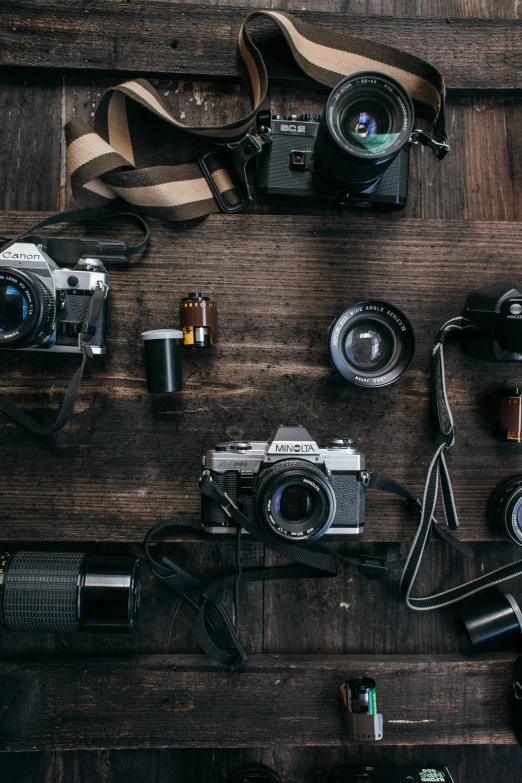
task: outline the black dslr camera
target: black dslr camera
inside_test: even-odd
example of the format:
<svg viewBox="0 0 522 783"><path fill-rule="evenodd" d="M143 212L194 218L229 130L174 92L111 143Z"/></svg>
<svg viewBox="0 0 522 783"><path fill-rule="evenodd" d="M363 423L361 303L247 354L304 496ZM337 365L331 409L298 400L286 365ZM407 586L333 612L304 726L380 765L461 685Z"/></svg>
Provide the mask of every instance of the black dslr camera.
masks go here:
<svg viewBox="0 0 522 783"><path fill-rule="evenodd" d="M258 112L257 129L260 134L269 134L270 143L264 144L258 164L256 186L257 193L267 198L304 199L327 206L337 207L342 206L380 210L401 210L406 204L408 192L409 158L414 122L414 109L409 95L399 82L379 72L360 72L344 79L331 91L323 116L311 113L284 118L269 111Z"/></svg>
<svg viewBox="0 0 522 783"><path fill-rule="evenodd" d="M319 448L305 428L280 426L266 442L225 442L208 451L203 459L204 475L209 475L219 488L240 503L247 517L258 522L276 535L288 541L315 541L326 533L335 534L356 534L364 529L367 474L364 469L366 461L351 439L334 439L324 448ZM202 520L208 533L235 533L236 529L221 506L206 496L202 496Z"/></svg>
<svg viewBox="0 0 522 783"><path fill-rule="evenodd" d="M512 282L499 282L471 293L467 298L462 316L467 319L474 328L463 330L463 340L466 351L476 358L498 362L522 362L522 294Z"/></svg>
<svg viewBox="0 0 522 783"><path fill-rule="evenodd" d="M104 265L105 258L110 262L119 261L115 251L120 252L122 243L109 242L101 240L49 239L36 237L9 245L0 252L0 349L43 350L57 352L80 353L79 338L82 325L89 310L90 299L94 291L99 289L105 298L90 340L90 346L94 354L105 354L107 316L107 300L109 289L109 277ZM58 260L75 264L73 268L61 268L48 251Z"/></svg>

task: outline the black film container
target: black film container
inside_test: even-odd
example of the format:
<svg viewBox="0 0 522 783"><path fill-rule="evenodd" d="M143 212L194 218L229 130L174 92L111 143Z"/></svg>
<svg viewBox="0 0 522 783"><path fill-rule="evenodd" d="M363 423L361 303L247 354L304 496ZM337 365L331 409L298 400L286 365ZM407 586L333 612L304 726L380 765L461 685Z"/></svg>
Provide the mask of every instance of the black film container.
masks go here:
<svg viewBox="0 0 522 783"><path fill-rule="evenodd" d="M177 329L157 329L141 333L144 342L146 377L147 381L147 389L149 393L168 393L177 392L182 389L182 361L184 340L182 331Z"/></svg>

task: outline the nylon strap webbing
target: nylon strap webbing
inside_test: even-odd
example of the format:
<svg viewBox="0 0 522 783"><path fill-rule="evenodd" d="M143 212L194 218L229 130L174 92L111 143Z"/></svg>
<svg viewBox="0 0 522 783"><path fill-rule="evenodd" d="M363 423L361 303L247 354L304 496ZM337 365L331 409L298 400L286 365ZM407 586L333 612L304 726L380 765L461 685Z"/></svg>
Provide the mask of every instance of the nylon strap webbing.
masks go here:
<svg viewBox="0 0 522 783"><path fill-rule="evenodd" d="M146 132L145 108L171 125L201 139L218 144L235 143L245 136L267 94L268 81L265 63L247 31L251 21L258 16L268 17L279 26L296 62L306 75L326 86L333 87L345 76L364 70L377 70L395 78L404 86L413 100L417 114L433 123L437 142L446 143L444 107L444 82L440 71L421 59L393 47L308 24L287 13L276 11L254 11L245 18L239 33L238 47L242 73L250 89L252 109L246 116L222 126L187 126L174 117L150 82L141 78L133 79L108 90L103 96L97 109L93 129L73 120L66 125L69 166L73 195L79 202L92 207L104 206L121 197L135 209L166 220L185 221L221 211L197 162L176 165L150 165L142 160L146 152L138 142ZM215 183L225 201L230 207L242 201L220 159L212 159L208 164ZM140 152L140 166L136 162L138 148ZM168 149L163 156L168 161Z"/></svg>

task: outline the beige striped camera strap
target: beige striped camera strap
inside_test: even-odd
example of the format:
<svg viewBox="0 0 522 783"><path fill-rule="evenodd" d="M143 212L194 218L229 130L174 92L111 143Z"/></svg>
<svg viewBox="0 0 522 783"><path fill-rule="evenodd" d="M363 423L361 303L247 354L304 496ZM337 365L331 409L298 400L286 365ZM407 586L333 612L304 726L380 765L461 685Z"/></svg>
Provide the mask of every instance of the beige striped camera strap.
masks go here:
<svg viewBox="0 0 522 783"><path fill-rule="evenodd" d="M250 88L252 108L249 114L234 122L222 126L202 127L186 126L171 114L159 94L146 79L136 78L108 90L103 96L96 112L93 128L88 128L74 120L66 124L68 159L73 195L81 203L92 208L105 207L120 197L137 211L172 221L184 221L221 211L198 162L175 165L142 165L144 153L140 152L140 166L136 165L137 139L142 146L147 132L143 109L150 111L171 125L205 141L220 145L238 142L246 135L267 93L268 82L265 64L248 31L249 24L257 16L268 17L279 26L297 63L307 76L326 86L333 87L345 76L364 70L380 71L398 80L409 91L417 114L434 124L436 141L446 143L444 115L444 81L438 70L420 58L386 45L305 23L290 14L278 11L254 11L246 17L239 32L238 44L240 63ZM215 185L228 205L238 204L241 198L219 156L211 156L208 163ZM158 160L157 149L153 159Z"/></svg>

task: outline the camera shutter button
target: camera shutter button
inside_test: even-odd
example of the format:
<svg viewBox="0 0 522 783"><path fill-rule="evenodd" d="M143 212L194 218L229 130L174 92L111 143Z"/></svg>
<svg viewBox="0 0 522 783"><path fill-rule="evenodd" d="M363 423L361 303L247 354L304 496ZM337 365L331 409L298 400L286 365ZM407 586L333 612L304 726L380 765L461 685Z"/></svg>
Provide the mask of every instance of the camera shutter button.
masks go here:
<svg viewBox="0 0 522 783"><path fill-rule="evenodd" d="M245 442L233 442L229 443L229 449L233 451L244 452L242 451L247 451L251 449L251 445L250 442L249 442L243 441Z"/></svg>
<svg viewBox="0 0 522 783"><path fill-rule="evenodd" d="M332 449L355 448L357 444L355 440L350 438L338 438L334 439L328 443L328 448Z"/></svg>
<svg viewBox="0 0 522 783"><path fill-rule="evenodd" d="M522 313L522 304L518 303L514 303L509 308L510 312L514 315L518 315Z"/></svg>

